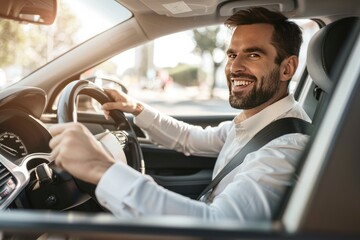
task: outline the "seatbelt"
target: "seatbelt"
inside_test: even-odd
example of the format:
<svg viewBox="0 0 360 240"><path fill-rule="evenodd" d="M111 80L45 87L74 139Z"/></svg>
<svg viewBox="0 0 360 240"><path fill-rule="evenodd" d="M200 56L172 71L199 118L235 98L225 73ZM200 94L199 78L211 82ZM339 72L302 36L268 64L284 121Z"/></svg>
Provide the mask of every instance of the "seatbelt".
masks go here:
<svg viewBox="0 0 360 240"><path fill-rule="evenodd" d="M259 149L266 144L272 140L286 134L295 133L301 133L305 134L310 135L312 131L312 124L302 119L290 117L288 118L282 118L274 121L265 127L261 130L241 149L217 175L213 180L202 192L197 199L202 201L206 201L211 192L224 177L243 162L246 155Z"/></svg>

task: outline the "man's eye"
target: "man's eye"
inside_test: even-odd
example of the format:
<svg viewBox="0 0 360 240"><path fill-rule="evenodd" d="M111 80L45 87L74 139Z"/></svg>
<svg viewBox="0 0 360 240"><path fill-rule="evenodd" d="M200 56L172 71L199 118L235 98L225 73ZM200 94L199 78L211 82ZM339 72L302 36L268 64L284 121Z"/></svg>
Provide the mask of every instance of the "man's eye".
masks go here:
<svg viewBox="0 0 360 240"><path fill-rule="evenodd" d="M249 58L253 59L257 59L261 56L255 53L252 53L248 55Z"/></svg>
<svg viewBox="0 0 360 240"><path fill-rule="evenodd" d="M236 55L234 54L228 54L228 58L231 59L235 59L236 57Z"/></svg>

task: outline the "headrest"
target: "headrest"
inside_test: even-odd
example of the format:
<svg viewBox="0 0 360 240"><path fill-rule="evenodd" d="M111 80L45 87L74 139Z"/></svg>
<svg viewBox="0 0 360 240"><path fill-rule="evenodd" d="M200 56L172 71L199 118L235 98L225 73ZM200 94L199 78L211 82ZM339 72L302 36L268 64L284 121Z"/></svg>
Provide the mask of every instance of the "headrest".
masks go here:
<svg viewBox="0 0 360 240"><path fill-rule="evenodd" d="M311 39L308 47L307 56L307 68L309 73L316 85L326 92L329 92L332 86L332 82L330 77L334 64L339 57L342 50L346 43L346 41L351 33L351 31L355 25L359 18L355 17L350 17L339 20L328 25L319 30Z"/></svg>

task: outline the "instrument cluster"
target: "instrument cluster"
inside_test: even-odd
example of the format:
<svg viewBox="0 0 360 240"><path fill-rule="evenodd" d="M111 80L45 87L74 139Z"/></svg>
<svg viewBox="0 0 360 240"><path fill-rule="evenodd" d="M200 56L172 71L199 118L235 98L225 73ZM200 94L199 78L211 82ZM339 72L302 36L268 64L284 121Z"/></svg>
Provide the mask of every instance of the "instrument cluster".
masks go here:
<svg viewBox="0 0 360 240"><path fill-rule="evenodd" d="M24 157L31 153L40 152L47 153L51 151L48 145L51 136L44 125L41 122L25 112L13 109L0 110L0 154L7 159L17 165L19 165Z"/></svg>

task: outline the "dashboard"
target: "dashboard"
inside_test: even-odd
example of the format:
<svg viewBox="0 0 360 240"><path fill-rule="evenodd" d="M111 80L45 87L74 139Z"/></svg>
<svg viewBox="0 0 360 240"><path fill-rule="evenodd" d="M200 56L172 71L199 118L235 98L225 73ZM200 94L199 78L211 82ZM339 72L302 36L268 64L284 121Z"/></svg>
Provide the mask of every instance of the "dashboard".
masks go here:
<svg viewBox="0 0 360 240"><path fill-rule="evenodd" d="M44 123L39 120L45 108L47 95L42 89L34 87L10 87L0 91L0 210L29 209L63 210L75 208L80 205L87 202L91 197L87 192L93 193L94 189L93 185L83 182L74 178L63 169L55 165L51 158L50 154L51 150L49 146L49 142L52 137Z"/></svg>
<svg viewBox="0 0 360 240"><path fill-rule="evenodd" d="M21 162L22 158L32 153L38 152L49 153L50 151L48 144L51 138L51 136L42 123L30 115L16 109L7 109L3 110L0 110L0 154L18 166Z"/></svg>
<svg viewBox="0 0 360 240"><path fill-rule="evenodd" d="M44 91L38 88L30 87L23 87L19 88L9 88L5 89L0 92L0 209L6 209L18 196L25 188L33 178L33 169L42 162L50 162L49 154L50 152L49 143L51 136L44 124L39 119L45 106L46 100L46 95Z"/></svg>

